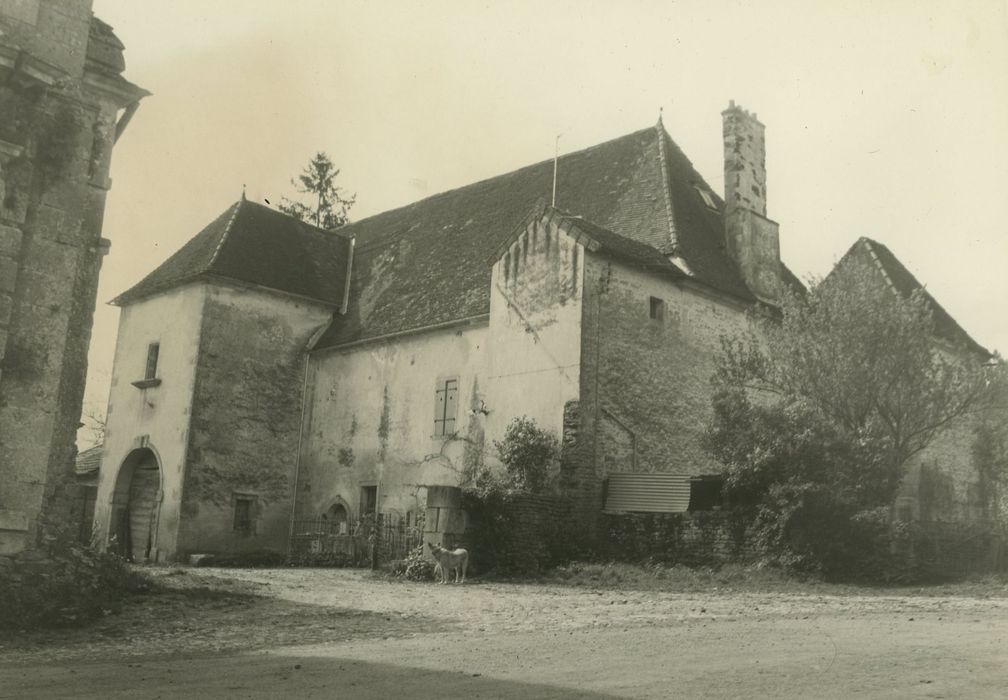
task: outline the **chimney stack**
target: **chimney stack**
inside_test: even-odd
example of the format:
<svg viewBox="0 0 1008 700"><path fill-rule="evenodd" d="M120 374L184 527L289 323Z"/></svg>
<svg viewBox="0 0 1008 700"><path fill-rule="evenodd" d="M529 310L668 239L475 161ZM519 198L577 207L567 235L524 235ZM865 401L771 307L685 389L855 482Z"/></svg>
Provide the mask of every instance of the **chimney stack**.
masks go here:
<svg viewBox="0 0 1008 700"><path fill-rule="evenodd" d="M728 109L722 112L724 149L724 219L726 248L738 265L742 276L750 290L760 299L772 303L778 299L781 281L778 224L766 217L765 127L757 118L755 113L751 114L731 101Z"/></svg>

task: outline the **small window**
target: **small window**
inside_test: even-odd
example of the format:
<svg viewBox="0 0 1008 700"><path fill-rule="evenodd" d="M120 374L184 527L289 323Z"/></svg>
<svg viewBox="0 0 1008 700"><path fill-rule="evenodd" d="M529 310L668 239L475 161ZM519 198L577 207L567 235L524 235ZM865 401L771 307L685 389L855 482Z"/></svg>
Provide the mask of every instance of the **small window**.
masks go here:
<svg viewBox="0 0 1008 700"><path fill-rule="evenodd" d="M253 534L253 513L255 498L251 496L236 495L234 498L234 511L233 528L235 532L241 535L246 536Z"/></svg>
<svg viewBox="0 0 1008 700"><path fill-rule="evenodd" d="M436 390L434 417L434 436L452 436L455 432L458 388L458 378L453 378L439 380Z"/></svg>
<svg viewBox="0 0 1008 700"><path fill-rule="evenodd" d="M650 318L659 322L664 320L664 308L665 304L662 299L655 297L650 297Z"/></svg>
<svg viewBox="0 0 1008 700"><path fill-rule="evenodd" d="M159 353L159 343L151 343L148 347L147 359L144 380L150 380L156 378Z"/></svg>
<svg viewBox="0 0 1008 700"><path fill-rule="evenodd" d="M361 486L361 492L360 513L361 517L375 514L377 509L377 485Z"/></svg>
<svg viewBox="0 0 1008 700"><path fill-rule="evenodd" d="M714 201L713 196L710 192L700 186L694 185L694 187L700 195L707 207L717 210L716 202Z"/></svg>

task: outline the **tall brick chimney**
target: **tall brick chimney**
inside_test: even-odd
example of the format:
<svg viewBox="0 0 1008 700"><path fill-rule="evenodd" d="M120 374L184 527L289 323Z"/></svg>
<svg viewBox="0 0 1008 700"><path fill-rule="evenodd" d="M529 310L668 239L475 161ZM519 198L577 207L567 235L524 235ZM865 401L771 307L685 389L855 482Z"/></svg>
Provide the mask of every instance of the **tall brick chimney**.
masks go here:
<svg viewBox="0 0 1008 700"><path fill-rule="evenodd" d="M781 281L778 224L766 217L765 127L757 118L731 101L728 109L722 112L723 119L725 208L724 215L726 249L738 265L744 280L754 294L763 301L774 302L779 296Z"/></svg>

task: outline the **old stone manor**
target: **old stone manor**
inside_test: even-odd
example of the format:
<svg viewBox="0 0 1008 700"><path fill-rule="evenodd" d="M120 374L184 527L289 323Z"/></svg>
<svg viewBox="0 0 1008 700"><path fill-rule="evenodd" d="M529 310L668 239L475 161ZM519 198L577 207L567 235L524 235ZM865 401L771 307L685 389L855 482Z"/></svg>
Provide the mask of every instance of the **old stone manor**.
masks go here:
<svg viewBox="0 0 1008 700"><path fill-rule="evenodd" d="M325 232L244 198L230 206L157 269L114 301L122 309L96 505L96 525L140 560L171 560L195 553L286 550L292 519L324 516L340 524L377 510L413 522L436 486L458 486L464 467L493 456L492 445L513 418L526 415L562 439L561 486L582 525L605 511L681 512L700 502L706 484L721 471L699 444L710 410L709 381L721 334L742 329L752 304L773 304L784 286L800 284L780 260L778 223L768 218L764 126L755 115L733 104L722 113L725 198L708 185L660 123L558 159L555 204L546 204L553 187L554 161L545 161ZM970 518L970 490L978 479L965 450L949 455L922 454L917 469L938 469L953 496L939 517ZM848 255L868 262L892 285L920 286L884 245L862 238ZM946 313L938 327L951 341L985 354ZM918 478L910 476L899 501L909 517L919 515Z"/></svg>

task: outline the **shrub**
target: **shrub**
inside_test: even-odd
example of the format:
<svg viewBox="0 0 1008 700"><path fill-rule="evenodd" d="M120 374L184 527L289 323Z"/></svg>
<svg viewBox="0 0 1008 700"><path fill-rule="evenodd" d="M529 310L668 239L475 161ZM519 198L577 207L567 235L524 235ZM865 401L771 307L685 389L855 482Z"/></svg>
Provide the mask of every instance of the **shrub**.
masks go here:
<svg viewBox="0 0 1008 700"><path fill-rule="evenodd" d="M502 440L493 442L498 456L504 468L503 473L479 461L466 475L465 490L483 499L505 498L524 493L538 493L550 487L560 451L559 440L555 435L539 427L533 419L521 415L510 422Z"/></svg>
<svg viewBox="0 0 1008 700"><path fill-rule="evenodd" d="M396 576L402 577L412 581L429 581L434 579L434 564L424 557L422 543L408 553L407 558L393 561L391 565L391 573Z"/></svg>
<svg viewBox="0 0 1008 700"><path fill-rule="evenodd" d="M150 589L150 582L147 577L133 569L117 554L99 552L91 546L81 544L69 537L50 537L42 548L6 559L0 570L0 629L18 629L83 625L90 620L118 610L125 595Z"/></svg>

